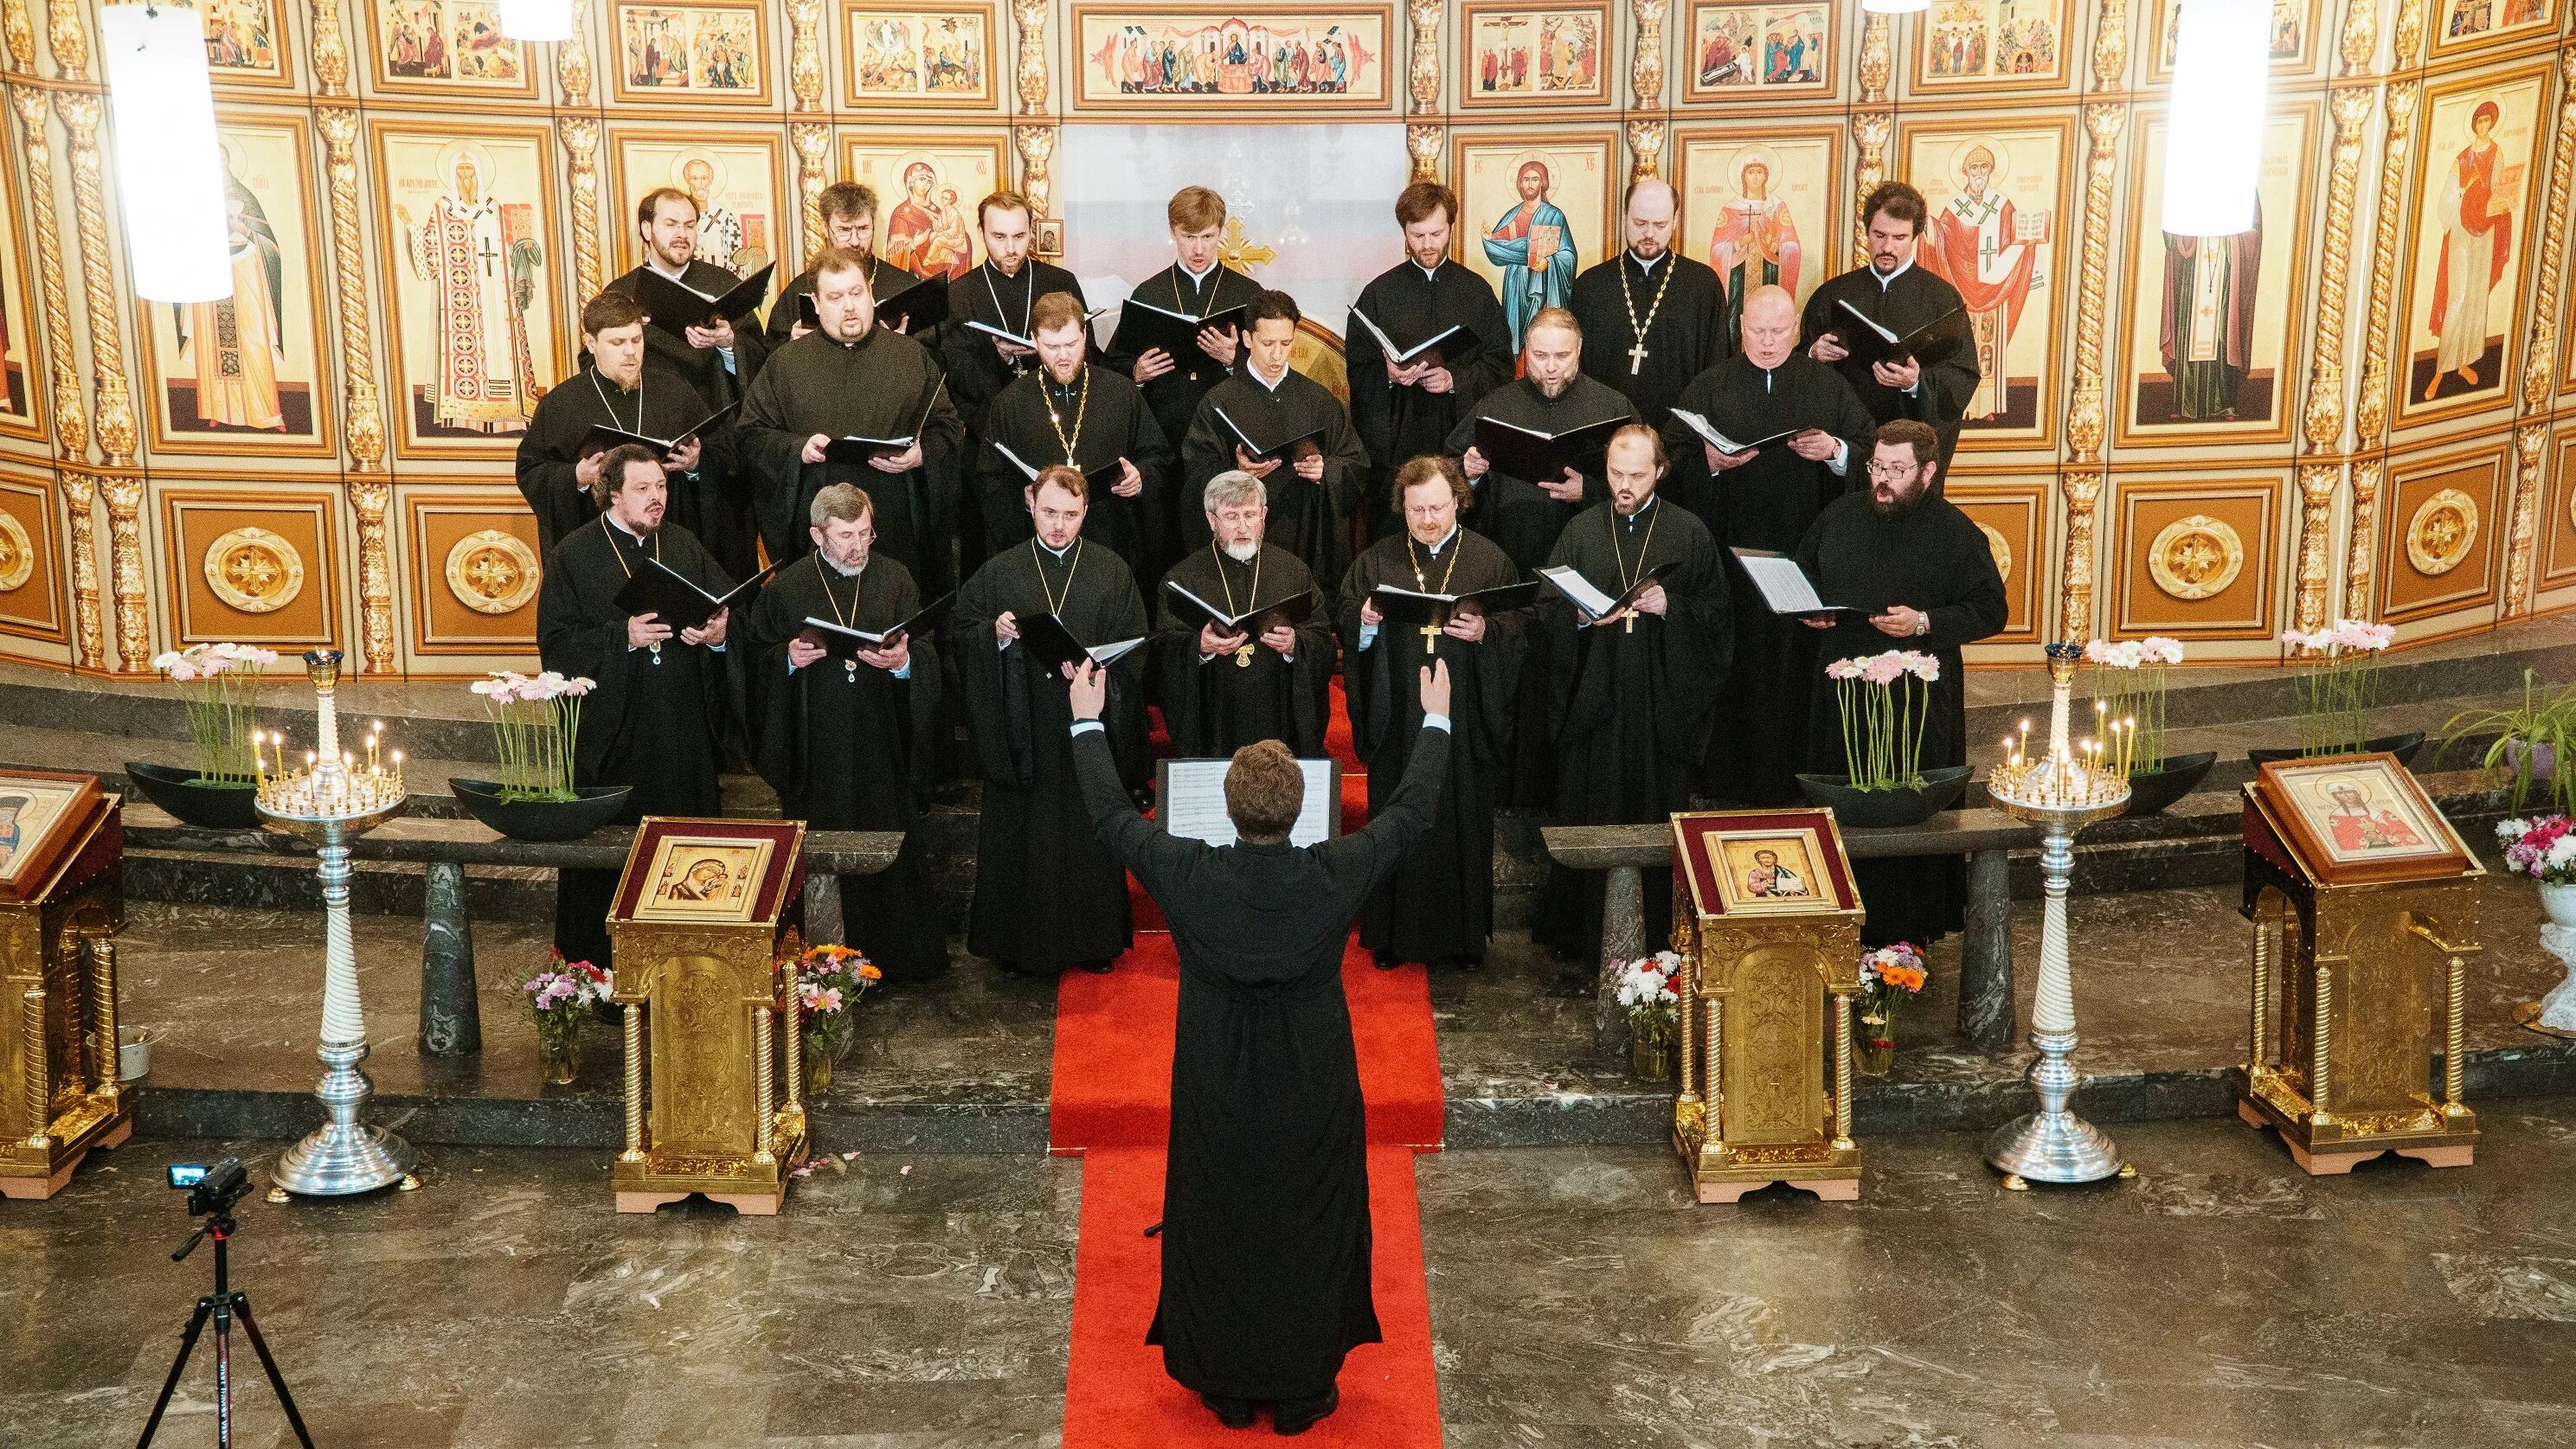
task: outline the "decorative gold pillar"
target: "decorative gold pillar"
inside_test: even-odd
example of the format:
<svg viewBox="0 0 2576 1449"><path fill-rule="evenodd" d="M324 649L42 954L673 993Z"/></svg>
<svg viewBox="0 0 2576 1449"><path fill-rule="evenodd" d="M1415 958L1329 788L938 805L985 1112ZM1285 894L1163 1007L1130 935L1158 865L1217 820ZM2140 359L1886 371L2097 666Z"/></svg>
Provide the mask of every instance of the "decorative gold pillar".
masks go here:
<svg viewBox="0 0 2576 1449"><path fill-rule="evenodd" d="M8 74L15 76L31 76L34 71L34 35L32 18L29 14L24 0L0 0L0 57L4 57Z"/></svg>
<svg viewBox="0 0 2576 1449"><path fill-rule="evenodd" d="M2345 412L2343 358L2354 205L2364 140L2375 97L2371 86L2337 88L2330 101L2336 127L2329 174L2313 359L2303 417L2306 451L2314 455L2333 451L2341 440Z"/></svg>
<svg viewBox="0 0 2576 1449"><path fill-rule="evenodd" d="M2066 538L2061 570L2059 638L2083 642L2093 637L2092 622L2095 596L2097 510L2106 475L2104 468L2096 466L2062 468L2059 481L2065 512Z"/></svg>
<svg viewBox="0 0 2576 1449"><path fill-rule="evenodd" d="M799 113L820 112L823 108L822 0L788 0L787 10L790 23L790 45L789 84L794 101L793 110Z"/></svg>
<svg viewBox="0 0 2576 1449"><path fill-rule="evenodd" d="M829 240L820 205L820 194L831 181L830 126L820 122L795 122L789 127L791 144L797 159L797 183L804 240L803 259L807 265Z"/></svg>
<svg viewBox="0 0 2576 1449"><path fill-rule="evenodd" d="M2386 120L2381 165L2382 181L2376 205L2364 332L2360 340L2361 374L2353 405L2355 453L2368 461L2356 465L2348 560L2357 561L2360 571L2347 573L2344 616L2355 620L2372 617L2379 487L2384 480L2384 459L2377 455L2387 442L2394 291L2403 231L2403 203L2413 127L2421 96L2420 81L2385 87ZM2420 42L2420 7L2416 0L2404 0L2398 12L2396 40L2400 57L2408 55L2410 27ZM2365 467L2371 487L2362 487Z"/></svg>
<svg viewBox="0 0 2576 1449"><path fill-rule="evenodd" d="M381 471L386 449L385 423L372 352L367 285L361 241L356 145L360 118L354 107L327 105L316 107L317 122L325 140L328 201L341 356L347 387L348 449L354 472Z"/></svg>
<svg viewBox="0 0 2576 1449"><path fill-rule="evenodd" d="M2361 620L2370 618L2375 565L2371 549L2371 524L2375 517L2384 460L2375 456L2355 461L2352 468L2353 513L2344 581L2342 617Z"/></svg>
<svg viewBox="0 0 2576 1449"><path fill-rule="evenodd" d="M597 160L601 125L595 114L566 114L558 120L558 131L567 154L572 224L572 248L579 299L585 303L606 285L599 206L600 194ZM579 38L585 20L581 0L575 0L574 38L557 45L557 78L565 107L587 110L592 104L592 69Z"/></svg>
<svg viewBox="0 0 2576 1449"><path fill-rule="evenodd" d="M1051 158L1057 139L1057 128L1051 124L1022 124L1014 126L1014 142L1022 167L1021 191L1027 196L1036 216L1052 216L1052 191Z"/></svg>
<svg viewBox="0 0 2576 1449"><path fill-rule="evenodd" d="M1629 0L1635 31L1631 76L1635 113L1656 113L1664 110L1664 42L1662 30L1669 0ZM1631 181L1659 176L1666 126L1660 114L1639 114L1628 121L1626 128L1632 154Z"/></svg>
<svg viewBox="0 0 2576 1449"><path fill-rule="evenodd" d="M1440 115L1441 83L1439 27L1443 9L1442 0L1409 0L1407 11L1411 32L1408 79L1409 116L1417 118L1436 118ZM1445 127L1436 120L1415 120L1407 125L1406 143L1411 165L1410 179L1414 181L1437 180L1445 144Z"/></svg>
<svg viewBox="0 0 2576 1449"><path fill-rule="evenodd" d="M98 490L96 477L67 465L59 471L71 553L75 656L79 668L96 670L106 668L103 612L99 589L95 511Z"/></svg>
<svg viewBox="0 0 2576 1449"><path fill-rule="evenodd" d="M103 475L100 479L108 506L112 597L120 672L131 674L147 673L152 655L149 627L150 600L139 521L145 486L139 475Z"/></svg>
<svg viewBox="0 0 2576 1449"><path fill-rule="evenodd" d="M108 466L129 467L136 459L138 433L124 359L119 299L108 236L102 156L96 140L104 103L95 93L62 91L55 94L55 106L67 129L82 277L90 335L90 368L94 389L96 438Z"/></svg>
<svg viewBox="0 0 2576 1449"><path fill-rule="evenodd" d="M1043 118L1013 125L1014 143L1021 165L1021 190L1029 199L1036 217L1053 215L1051 160L1056 141L1055 126L1047 119L1050 81L1044 36L1050 0L1012 0L1011 6L1018 37L1016 87L1021 117Z"/></svg>
<svg viewBox="0 0 2576 1449"><path fill-rule="evenodd" d="M1406 127L1406 145L1411 164L1409 181L1439 180L1442 157L1445 145L1445 127L1436 123L1413 123Z"/></svg>
<svg viewBox="0 0 2576 1449"><path fill-rule="evenodd" d="M48 41L59 79L73 81L85 80L89 54L80 0L50 0L48 8Z"/></svg>
<svg viewBox="0 0 2576 1449"><path fill-rule="evenodd" d="M1866 219L1860 212L1867 196L1885 180L1885 150L1892 129L1893 111L1887 108L1892 57L1889 15L1866 12L1858 56L1859 106L1851 118L1851 129L1858 148L1855 176L1852 266L1867 266Z"/></svg>
<svg viewBox="0 0 2576 1449"><path fill-rule="evenodd" d="M2556 389L2558 358L2558 321L2572 168L2576 168L2576 43L2560 51L2561 90L2547 182L2548 190L2537 260L2531 328L2525 352L2519 407L2521 422L2516 434L2517 464L2499 617L2507 620L2530 612L2532 571L2540 493L2545 480L2548 435L2547 418Z"/></svg>
<svg viewBox="0 0 2576 1449"><path fill-rule="evenodd" d="M2398 0L2392 43L2392 69L2409 70L2420 66L2422 55L2423 0Z"/></svg>
<svg viewBox="0 0 2576 1449"><path fill-rule="evenodd" d="M2297 568L2296 616L2301 628L2313 631L2324 626L2331 579L2331 546L2333 501L2342 479L2342 464L2332 460L2301 465L2296 472L2301 508Z"/></svg>

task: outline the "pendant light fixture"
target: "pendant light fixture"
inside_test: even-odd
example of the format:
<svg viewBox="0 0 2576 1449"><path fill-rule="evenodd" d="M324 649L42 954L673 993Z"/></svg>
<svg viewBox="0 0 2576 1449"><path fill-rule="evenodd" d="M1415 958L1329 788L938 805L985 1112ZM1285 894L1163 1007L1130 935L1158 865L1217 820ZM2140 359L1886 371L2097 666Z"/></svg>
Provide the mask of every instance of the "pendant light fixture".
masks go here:
<svg viewBox="0 0 2576 1449"><path fill-rule="evenodd" d="M120 200L134 290L143 299L176 303L217 301L233 295L223 158L217 138L210 72L200 14L196 10L121 3L100 10L100 26Z"/></svg>
<svg viewBox="0 0 2576 1449"><path fill-rule="evenodd" d="M2168 234L2191 237L2236 235L2253 229L2270 79L2271 0L2180 0L2176 65L2171 89L2160 225Z"/></svg>

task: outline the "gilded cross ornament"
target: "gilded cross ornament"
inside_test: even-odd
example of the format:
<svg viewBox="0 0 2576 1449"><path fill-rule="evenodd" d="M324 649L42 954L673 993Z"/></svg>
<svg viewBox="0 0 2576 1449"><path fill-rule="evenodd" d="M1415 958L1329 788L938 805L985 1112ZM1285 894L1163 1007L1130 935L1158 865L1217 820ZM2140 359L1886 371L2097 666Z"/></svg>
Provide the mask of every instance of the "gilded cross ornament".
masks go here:
<svg viewBox="0 0 2576 1449"><path fill-rule="evenodd" d="M1229 215L1220 239L1218 258L1222 264L1235 270L1247 272L1252 267L1276 260L1276 251L1269 246L1253 242L1249 239L1240 216Z"/></svg>

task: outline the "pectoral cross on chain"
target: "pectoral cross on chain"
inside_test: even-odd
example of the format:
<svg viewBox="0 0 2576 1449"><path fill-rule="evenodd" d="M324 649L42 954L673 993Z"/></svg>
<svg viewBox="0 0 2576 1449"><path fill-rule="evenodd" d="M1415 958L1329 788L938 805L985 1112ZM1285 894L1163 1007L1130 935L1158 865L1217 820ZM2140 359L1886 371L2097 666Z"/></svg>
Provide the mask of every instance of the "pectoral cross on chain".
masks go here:
<svg viewBox="0 0 2576 1449"><path fill-rule="evenodd" d="M1630 363L1630 372L1632 376L1640 375L1644 359L1645 361L1649 354L1641 336L1627 352Z"/></svg>
<svg viewBox="0 0 2576 1449"><path fill-rule="evenodd" d="M1436 654L1436 643L1442 632L1442 625L1427 623L1418 629L1425 641L1425 653L1427 657Z"/></svg>

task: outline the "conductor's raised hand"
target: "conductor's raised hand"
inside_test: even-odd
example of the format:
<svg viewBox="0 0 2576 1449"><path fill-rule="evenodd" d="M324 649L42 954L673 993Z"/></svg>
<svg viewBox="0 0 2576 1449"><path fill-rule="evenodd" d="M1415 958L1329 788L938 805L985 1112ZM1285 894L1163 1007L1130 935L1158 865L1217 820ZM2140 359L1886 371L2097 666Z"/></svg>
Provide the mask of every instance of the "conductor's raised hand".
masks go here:
<svg viewBox="0 0 2576 1449"><path fill-rule="evenodd" d="M1424 667L1420 671L1419 694L1425 714L1447 715L1450 711L1451 686L1446 659L1436 659L1432 664Z"/></svg>
<svg viewBox="0 0 2576 1449"><path fill-rule="evenodd" d="M1107 690L1107 675L1095 661L1083 659L1072 673L1069 695L1072 718L1079 722L1099 719L1104 709Z"/></svg>

